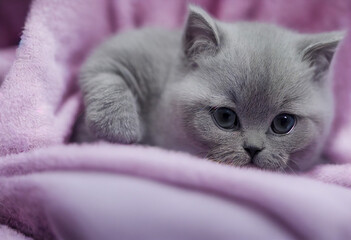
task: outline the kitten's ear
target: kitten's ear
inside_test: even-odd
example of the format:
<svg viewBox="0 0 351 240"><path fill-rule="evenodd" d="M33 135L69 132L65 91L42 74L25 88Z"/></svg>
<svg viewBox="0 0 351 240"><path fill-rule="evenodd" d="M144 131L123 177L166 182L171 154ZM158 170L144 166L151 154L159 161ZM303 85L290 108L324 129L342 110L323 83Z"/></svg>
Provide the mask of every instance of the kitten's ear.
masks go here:
<svg viewBox="0 0 351 240"><path fill-rule="evenodd" d="M202 9L193 5L189 5L189 12L185 27L183 38L183 47L185 55L189 60L196 60L197 56L205 52L212 54L216 53L218 49L220 42L218 31L217 27L214 20Z"/></svg>
<svg viewBox="0 0 351 240"><path fill-rule="evenodd" d="M339 43L343 38L345 34L344 32L331 32L333 33L319 34L310 35L305 39L303 40L302 45L302 60L309 63L310 67L314 67L315 73L315 79L319 79L323 75L324 75L329 68L331 62L334 55L336 49Z"/></svg>

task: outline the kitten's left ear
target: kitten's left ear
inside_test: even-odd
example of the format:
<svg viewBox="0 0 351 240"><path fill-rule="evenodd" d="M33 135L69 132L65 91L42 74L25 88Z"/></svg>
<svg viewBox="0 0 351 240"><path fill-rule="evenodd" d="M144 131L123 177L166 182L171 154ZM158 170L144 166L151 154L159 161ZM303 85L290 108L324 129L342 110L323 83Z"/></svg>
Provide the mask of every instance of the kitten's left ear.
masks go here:
<svg viewBox="0 0 351 240"><path fill-rule="evenodd" d="M316 78L320 78L328 70L336 49L339 43L343 38L345 34L344 32L330 32L332 33L310 35L303 41L302 46L302 60L309 63L310 67L314 67Z"/></svg>
<svg viewBox="0 0 351 240"><path fill-rule="evenodd" d="M220 42L218 30L215 21L202 9L193 5L189 5L189 12L185 27L183 38L183 49L186 57L190 60L194 60L200 55L206 53L214 54L218 49Z"/></svg>

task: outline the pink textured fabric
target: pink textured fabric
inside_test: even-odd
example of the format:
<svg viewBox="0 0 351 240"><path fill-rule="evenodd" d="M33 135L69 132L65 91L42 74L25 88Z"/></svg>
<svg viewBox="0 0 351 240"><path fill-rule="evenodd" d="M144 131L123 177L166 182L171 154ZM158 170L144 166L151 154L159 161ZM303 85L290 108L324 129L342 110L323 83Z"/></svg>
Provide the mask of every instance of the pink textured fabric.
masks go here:
<svg viewBox="0 0 351 240"><path fill-rule="evenodd" d="M107 8L103 1L55 1L35 0L32 4L16 54L16 58L1 86L0 93L0 133L0 155L16 152L20 152L53 144L63 143L71 131L71 127L78 110L79 102L77 95L72 95L74 88L77 69L83 58L90 50L94 46L111 31L105 17Z"/></svg>
<svg viewBox="0 0 351 240"><path fill-rule="evenodd" d="M220 165L183 154L152 148L103 144L65 146L80 106L80 99L76 84L76 75L80 65L89 52L106 37L115 32L151 25L173 28L181 27L186 11L186 0L173 1L153 0L72 0L50 1L41 0L25 1L14 0L0 3L0 206L0 223L21 232L17 233L6 227L0 227L0 239L24 239L20 233L39 239L165 239L166 233L169 239L298 239L351 239L351 210L351 146L351 35L349 34L336 53L331 74L336 95L336 117L331 135L325 152L336 165L320 165L310 172L299 176L291 176L250 169L238 169ZM303 32L317 32L350 28L351 4L348 0L298 0L292 1L254 0L193 0L223 21L256 20L274 23ZM24 29L18 44L22 23Z"/></svg>
<svg viewBox="0 0 351 240"><path fill-rule="evenodd" d="M307 176L329 182L327 184L301 176L287 175L256 170L235 168L200 159L184 154L152 148L103 144L83 145L60 146L4 157L0 165L0 214L7 224L36 239L201 239L258 239L272 239L272 236L280 236L273 239L351 239L351 229L348 224L351 220L351 189L330 184L334 183L351 187L351 178L340 179L340 170L329 166L320 167ZM351 164L343 166L342 175L351 176ZM168 233L168 238L163 236Z"/></svg>
<svg viewBox="0 0 351 240"><path fill-rule="evenodd" d="M11 229L6 226L2 225L0 225L0 239L3 240L30 240L33 238L26 237L23 235L14 230Z"/></svg>

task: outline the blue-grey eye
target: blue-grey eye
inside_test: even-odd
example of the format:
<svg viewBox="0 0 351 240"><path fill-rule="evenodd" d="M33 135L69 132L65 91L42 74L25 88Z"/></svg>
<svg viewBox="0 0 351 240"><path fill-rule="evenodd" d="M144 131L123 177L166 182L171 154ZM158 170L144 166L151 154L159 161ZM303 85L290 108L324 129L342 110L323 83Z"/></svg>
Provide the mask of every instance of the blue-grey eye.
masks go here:
<svg viewBox="0 0 351 240"><path fill-rule="evenodd" d="M239 128L239 120L235 112L228 108L222 107L215 109L212 114L214 120L218 127L225 129L235 129Z"/></svg>
<svg viewBox="0 0 351 240"><path fill-rule="evenodd" d="M274 130L272 131L278 134L286 134L290 132L293 128L295 126L296 120L295 116L290 114L278 114L274 119L271 125L271 129Z"/></svg>

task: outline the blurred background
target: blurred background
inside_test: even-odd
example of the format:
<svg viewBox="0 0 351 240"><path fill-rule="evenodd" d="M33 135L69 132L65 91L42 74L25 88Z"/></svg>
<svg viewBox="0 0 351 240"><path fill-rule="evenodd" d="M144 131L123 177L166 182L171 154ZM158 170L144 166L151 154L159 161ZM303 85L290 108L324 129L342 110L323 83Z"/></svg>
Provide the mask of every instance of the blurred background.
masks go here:
<svg viewBox="0 0 351 240"><path fill-rule="evenodd" d="M274 23L303 32L316 32L327 31L345 28L350 20L350 0L344 0L241 0L158 0L102 0L99 2L106 2L107 9L96 9L96 17L102 18L109 22L112 31L118 31L126 29L154 25L175 28L180 26L184 19L188 3L196 4L204 8L214 16L225 21L261 21ZM31 2L31 0L0 0L0 37L0 48L18 43ZM90 4L95 1L88 0L81 4ZM36 1L42 4L46 1Z"/></svg>

